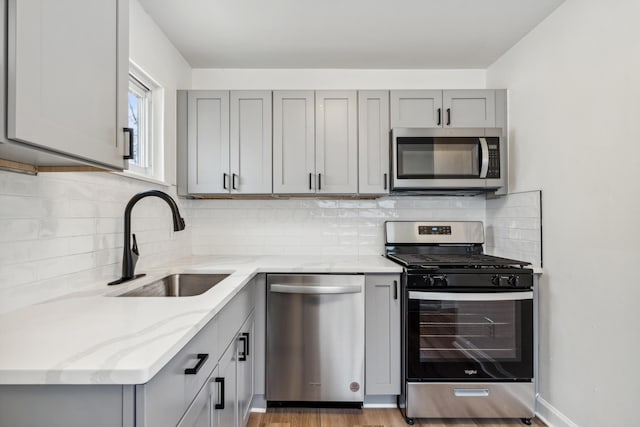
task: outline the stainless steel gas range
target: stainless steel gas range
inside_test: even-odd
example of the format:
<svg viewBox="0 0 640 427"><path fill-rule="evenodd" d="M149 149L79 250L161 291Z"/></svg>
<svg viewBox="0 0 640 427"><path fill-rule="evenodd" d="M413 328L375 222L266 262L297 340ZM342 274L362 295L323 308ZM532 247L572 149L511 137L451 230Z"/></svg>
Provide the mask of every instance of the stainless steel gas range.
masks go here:
<svg viewBox="0 0 640 427"><path fill-rule="evenodd" d="M404 266L402 285L402 365L403 385L399 405L408 424L413 424L413 418L520 418L526 425L534 415L533 294L533 273L526 262L490 256L483 253L484 231L482 222L386 222L386 257Z"/></svg>

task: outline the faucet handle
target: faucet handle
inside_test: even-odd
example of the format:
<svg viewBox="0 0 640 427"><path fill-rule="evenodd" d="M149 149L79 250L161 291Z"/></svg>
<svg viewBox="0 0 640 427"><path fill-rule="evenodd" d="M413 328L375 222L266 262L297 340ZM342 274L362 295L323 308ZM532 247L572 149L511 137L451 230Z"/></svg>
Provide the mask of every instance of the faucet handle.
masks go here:
<svg viewBox="0 0 640 427"><path fill-rule="evenodd" d="M139 251L137 245L136 235L134 234L132 234L133 245L132 246L131 250L135 255L139 255Z"/></svg>

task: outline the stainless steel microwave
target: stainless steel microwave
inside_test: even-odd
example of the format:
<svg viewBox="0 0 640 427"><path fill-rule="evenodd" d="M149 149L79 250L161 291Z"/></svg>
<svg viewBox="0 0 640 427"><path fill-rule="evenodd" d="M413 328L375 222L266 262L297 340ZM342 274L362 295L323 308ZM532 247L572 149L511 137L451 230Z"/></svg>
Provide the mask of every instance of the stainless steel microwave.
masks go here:
<svg viewBox="0 0 640 427"><path fill-rule="evenodd" d="M507 162L506 144L502 141L502 128L463 128L455 129L433 128L393 128L391 135L391 192L428 192L439 191L443 193L458 191L472 193L497 190L506 186Z"/></svg>

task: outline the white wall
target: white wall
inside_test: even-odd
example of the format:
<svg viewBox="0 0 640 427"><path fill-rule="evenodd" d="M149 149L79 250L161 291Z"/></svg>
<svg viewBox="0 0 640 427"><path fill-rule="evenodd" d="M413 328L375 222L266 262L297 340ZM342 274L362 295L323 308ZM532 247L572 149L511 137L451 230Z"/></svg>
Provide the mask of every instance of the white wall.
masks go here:
<svg viewBox="0 0 640 427"><path fill-rule="evenodd" d="M351 69L193 69L192 88L197 89L318 89L326 90L331 89L480 89L486 87L486 70L373 70Z"/></svg>
<svg viewBox="0 0 640 427"><path fill-rule="evenodd" d="M637 368L640 351L640 311L638 307L640 296L637 267L640 257L640 124L640 56L638 52L640 4L637 0L569 0L488 69L487 85L510 88L511 164L511 191L542 190L543 246L545 272L541 285L541 339L540 412L556 425L605 426L637 426L640 375Z"/></svg>
<svg viewBox="0 0 640 427"><path fill-rule="evenodd" d="M176 89L189 89L191 84L191 67L167 38L145 11L137 0L130 0L129 4L130 14L130 58L163 88L164 106L163 122L165 151L164 162L164 178L167 183L176 184Z"/></svg>

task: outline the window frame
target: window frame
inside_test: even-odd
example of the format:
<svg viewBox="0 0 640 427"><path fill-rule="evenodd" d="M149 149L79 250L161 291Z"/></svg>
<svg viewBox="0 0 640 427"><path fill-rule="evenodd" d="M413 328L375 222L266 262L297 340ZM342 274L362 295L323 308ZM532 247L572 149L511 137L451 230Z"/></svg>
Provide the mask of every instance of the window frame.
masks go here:
<svg viewBox="0 0 640 427"><path fill-rule="evenodd" d="M144 95L140 98L144 101L145 114L142 115L139 127L138 142L138 147L140 159L140 164L136 164L129 160L127 174L159 181L164 181L164 147L163 122L164 90L153 78L134 62L130 61L129 66L127 105L129 93L133 93L137 96Z"/></svg>

